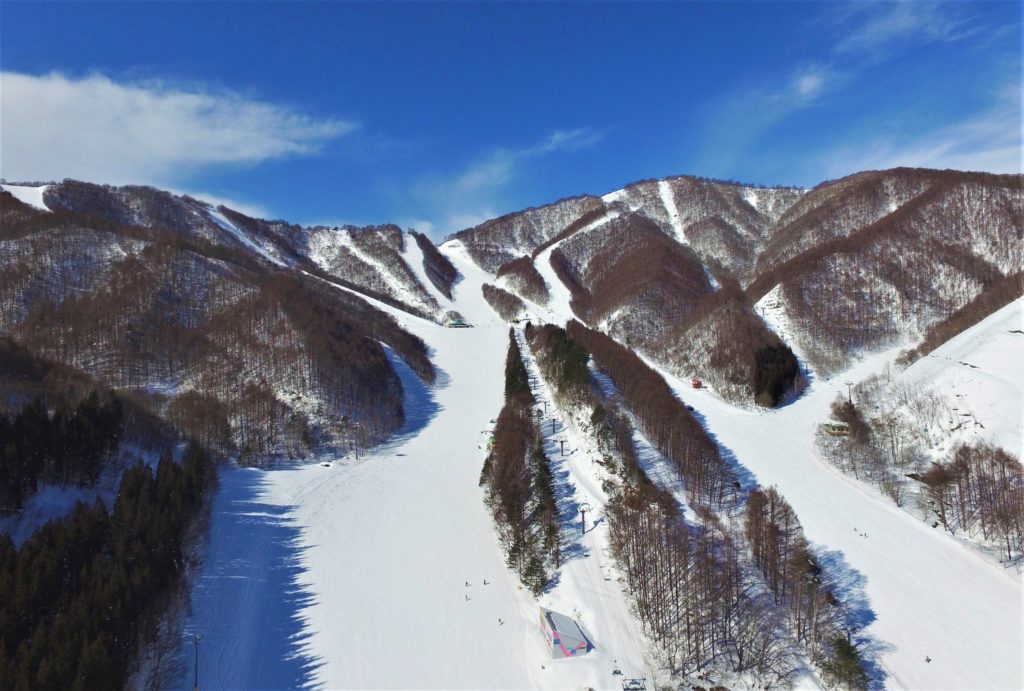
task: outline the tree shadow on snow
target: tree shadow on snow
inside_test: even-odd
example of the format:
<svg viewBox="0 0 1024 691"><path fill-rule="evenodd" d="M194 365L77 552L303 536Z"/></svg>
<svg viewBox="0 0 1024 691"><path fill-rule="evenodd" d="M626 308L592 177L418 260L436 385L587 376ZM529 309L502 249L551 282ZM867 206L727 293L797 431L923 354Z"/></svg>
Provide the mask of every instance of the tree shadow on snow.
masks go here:
<svg viewBox="0 0 1024 691"><path fill-rule="evenodd" d="M691 414L701 426L707 436L718 449L722 459L732 471L740 485L741 491L745 495L759 486L756 476L745 466L741 462L733 450L722 442L718 435L711 431L707 423L706 415L697 410L692 410Z"/></svg>
<svg viewBox="0 0 1024 691"><path fill-rule="evenodd" d="M870 689L884 689L887 676L880 663L881 655L893 649L891 645L864 633L865 629L877 618L868 598L866 590L867 578L847 563L841 551L828 549L821 545L813 545L819 564L827 575L828 581L839 600L843 603L846 614L845 627L853 633L853 638L861 654L869 679Z"/></svg>
<svg viewBox="0 0 1024 691"><path fill-rule="evenodd" d="M589 553L583 544L580 526L580 504L576 501L575 491L566 462L570 455L561 455L561 446L555 438L565 430L562 421L558 419L555 431L544 436L544 449L552 475L553 488L558 515L559 530L561 537L561 565L574 559L587 557ZM560 580L560 569L549 582L546 590L554 588Z"/></svg>
<svg viewBox="0 0 1024 691"><path fill-rule="evenodd" d="M315 688L313 676L322 663L307 651L311 634L301 612L315 602L313 596L300 582L303 552L301 531L289 518L293 507L265 503L259 499L266 475L250 469L233 469L222 472L219 490L211 511L211 530L200 565L194 579L186 635L179 649L180 668L186 672L182 680L191 688L196 666L192 635L202 636L199 647L199 683L202 688Z"/></svg>
<svg viewBox="0 0 1024 691"><path fill-rule="evenodd" d="M422 381L402 358L389 347L385 346L385 351L401 383L403 391L403 409L406 420L396 436L389 440L388 445L404 441L415 436L427 426L440 410L440 406L436 403L435 390L447 387L450 381L447 373L437 367L434 386L428 386ZM433 361L433 351L430 354Z"/></svg>
<svg viewBox="0 0 1024 691"><path fill-rule="evenodd" d="M559 528L564 540L561 552L563 563L576 558L584 558L589 554L581 541L582 537L580 519L580 506L576 500L569 477L570 473L563 462L557 464L560 468L553 463L553 473L555 484L555 494L559 517Z"/></svg>
<svg viewBox="0 0 1024 691"><path fill-rule="evenodd" d="M819 381L819 377L816 371L811 369L809 365L803 361L799 361L801 375L803 379L803 383L797 386L789 388L783 395L781 399L772 410L779 410L788 407L804 398L808 394L815 389L815 385Z"/></svg>

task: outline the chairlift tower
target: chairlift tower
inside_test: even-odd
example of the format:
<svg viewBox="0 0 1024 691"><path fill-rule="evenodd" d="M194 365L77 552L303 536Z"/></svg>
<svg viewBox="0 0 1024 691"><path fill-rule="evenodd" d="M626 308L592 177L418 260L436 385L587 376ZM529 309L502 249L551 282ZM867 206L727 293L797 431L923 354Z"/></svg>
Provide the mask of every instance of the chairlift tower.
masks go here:
<svg viewBox="0 0 1024 691"><path fill-rule="evenodd" d="M579 508L581 515L581 535L585 535L585 513L591 509L590 503L585 502L579 506Z"/></svg>
<svg viewBox="0 0 1024 691"><path fill-rule="evenodd" d="M194 691L199 691L199 685L198 678L199 666L198 649L202 636L198 634L193 636L193 640L195 653L194 680Z"/></svg>

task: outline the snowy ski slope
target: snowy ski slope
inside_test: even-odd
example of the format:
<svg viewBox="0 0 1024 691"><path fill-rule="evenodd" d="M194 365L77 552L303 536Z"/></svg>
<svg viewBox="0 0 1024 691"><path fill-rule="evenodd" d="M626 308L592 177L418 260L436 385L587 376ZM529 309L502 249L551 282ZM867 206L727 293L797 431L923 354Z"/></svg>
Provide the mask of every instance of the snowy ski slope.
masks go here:
<svg viewBox="0 0 1024 691"><path fill-rule="evenodd" d="M963 435L966 441L984 440L997 445L1022 458L1024 425L1024 298L1019 298L966 331L954 337L931 353L917 361L894 379L898 383L920 384L937 390L956 402L959 411L978 421L982 426L972 425Z"/></svg>
<svg viewBox="0 0 1024 691"><path fill-rule="evenodd" d="M17 185L1 184L0 188L10 193L20 201L42 211L50 211L43 201L43 195L48 185L38 186L39 187Z"/></svg>
<svg viewBox="0 0 1024 691"><path fill-rule="evenodd" d="M490 278L453 248L445 248L462 274L453 304L476 328L446 329L381 305L431 346L443 383L429 391L396 359L410 405L407 429L392 443L359 460L350 458L274 471L227 470L214 508L210 543L194 590L189 631L203 634L199 662L212 688L273 688L307 686L330 688L621 688L621 677L611 675L616 662L627 676L650 676L645 642L616 579L606 580L605 531L590 532L580 546L590 557L569 560L558 587L539 601L569 613L578 608L597 648L584 659L552 661L537 630L538 602L522 588L506 567L478 482L491 420L502 406L508 328L484 303L479 286ZM183 683L192 678L191 642L182 642Z"/></svg>
<svg viewBox="0 0 1024 691"><path fill-rule="evenodd" d="M846 574L847 596L854 599L869 633L880 644L876 653L889 687L919 689L1024 689L1024 591L1018 575L981 556L870 491L814 455L812 449L815 424L827 418L829 406L838 394L846 395L845 381L858 381L882 369L897 356L896 349L873 355L830 380L819 380L800 400L774 411L746 411L727 404L707 390L695 390L662 370L662 374L686 403L693 405L709 433L765 486L776 485L795 510L809 540L827 553L830 567Z"/></svg>
<svg viewBox="0 0 1024 691"><path fill-rule="evenodd" d="M620 688L621 678L610 673L618 665L627 676L650 677L654 670L648 645L607 554L607 527L601 524L570 542L574 555L561 570L558 584L538 600L526 593L506 567L478 483L490 423L501 406L508 328L484 303L479 286L494 279L476 267L455 242L442 247L462 274L451 304L476 328L446 329L371 300L427 342L440 373L438 386L428 390L395 358L406 392L409 423L398 439L358 460L349 457L274 471L225 471L215 506L206 560L196 580L188 630L203 634L199 662L210 688ZM799 516L808 537L827 557L829 568L843 576L844 590L877 646L870 652L891 688L1024 688L1024 599L1020 579L838 473L813 453L814 428L846 381L859 381L893 361L895 350L873 355L831 380L819 380L797 401L777 411L742 410L665 375L730 457L750 471L761 485L777 485ZM586 501L598 520L605 500L599 469L589 462L586 437L559 413L545 442L558 466L565 521ZM538 603L577 617L593 639L597 649L583 659L552 661L536 628ZM993 339L973 331L955 352L937 351L929 361L962 361L981 366L1016 353L1005 338L988 358L970 356ZM560 323L572 317L568 291L550 268L548 249L536 261L554 296L547 316ZM182 685L192 677L191 642L181 646ZM556 452L564 438L573 452L563 458ZM541 382L538 393L550 402L550 394Z"/></svg>

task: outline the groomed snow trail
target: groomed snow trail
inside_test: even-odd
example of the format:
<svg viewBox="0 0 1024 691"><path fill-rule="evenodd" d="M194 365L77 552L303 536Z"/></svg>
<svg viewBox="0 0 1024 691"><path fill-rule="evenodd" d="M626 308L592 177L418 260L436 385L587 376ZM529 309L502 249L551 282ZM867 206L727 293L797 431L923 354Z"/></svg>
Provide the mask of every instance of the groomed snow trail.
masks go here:
<svg viewBox="0 0 1024 691"><path fill-rule="evenodd" d="M396 363L406 389L408 427L396 440L361 459L330 459L330 467L314 463L276 471L226 470L213 512L210 544L196 582L188 631L202 634L200 669L212 688L318 687L323 688L619 688L621 677L610 675L616 659L627 673L648 676L643 640L632 640L625 625L631 617L617 581L606 581L596 553L604 551L595 531L583 546L595 556L577 558L564 568L563 583L540 601L564 608L578 605L598 649L582 660L551 660L538 631L538 603L507 569L478 483L490 427L502 405L508 326L494 315L481 296L481 283L491 279L453 247L445 248L462 275L452 304L476 327L449 330L379 304L429 344L441 383L428 390L400 363ZM182 641L183 681L192 679L191 639Z"/></svg>
<svg viewBox="0 0 1024 691"><path fill-rule="evenodd" d="M660 198L667 214L672 228L675 234L675 238L680 244L685 245L689 244L680 216L673 197L673 193L670 184L667 180L659 180L658 187Z"/></svg>
<svg viewBox="0 0 1024 691"><path fill-rule="evenodd" d="M537 688L619 688L618 677L612 673L617 669L627 678L647 677L649 686L654 686L652 677L657 666L651 653L652 647L638 619L631 611L631 600L625 593L625 576L617 567L610 553L609 525L605 514L608 501L602 482L609 474L594 461L598 456L593 438L579 429L579 419L555 403L552 391L540 374L536 361L520 333L519 341L538 407L549 411L541 420L541 432L555 483L564 543L563 560L554 585L538 599L543 606L577 618L596 645L596 649L583 658L546 664L540 672L536 663L530 666ZM579 507L586 507L586 532L581 535ZM589 413L576 412L585 420Z"/></svg>
<svg viewBox="0 0 1024 691"><path fill-rule="evenodd" d="M10 193L20 201L42 211L50 211L43 201L43 194L49 185L43 185L38 187L14 185L2 184L0 188Z"/></svg>
<svg viewBox="0 0 1024 691"><path fill-rule="evenodd" d="M818 381L804 397L784 408L768 412L747 411L731 406L705 390L695 390L662 371L681 398L695 407L708 432L765 486L776 485L797 513L808 539L825 551L832 568L847 573L848 593L866 595L864 619L872 622L866 631L882 646L877 653L889 687L919 689L1024 689L1024 591L1019 577L966 548L947 535L876 495L816 457L812 447L816 425L828 417L830 402L847 391L843 381L857 382L882 369L898 354L892 350L871 356L830 380Z"/></svg>

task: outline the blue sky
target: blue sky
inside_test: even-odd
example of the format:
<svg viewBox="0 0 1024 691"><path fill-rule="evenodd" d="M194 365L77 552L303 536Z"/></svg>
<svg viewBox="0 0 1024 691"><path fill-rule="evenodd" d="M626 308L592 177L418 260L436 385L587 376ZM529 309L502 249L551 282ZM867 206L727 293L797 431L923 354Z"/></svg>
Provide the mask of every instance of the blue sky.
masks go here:
<svg viewBox="0 0 1024 691"><path fill-rule="evenodd" d="M76 178L116 184L143 183L190 193L254 212L302 223L395 222L429 231L437 237L496 215L574 194L607 192L634 180L685 173L765 184L809 185L864 169L906 165L1014 172L1021 169L1021 3L750 2L513 4L193 3L27 3L0 1L0 175L10 181Z"/></svg>

